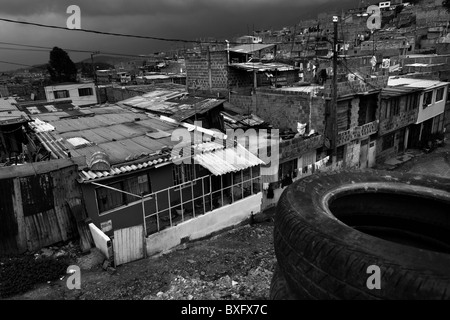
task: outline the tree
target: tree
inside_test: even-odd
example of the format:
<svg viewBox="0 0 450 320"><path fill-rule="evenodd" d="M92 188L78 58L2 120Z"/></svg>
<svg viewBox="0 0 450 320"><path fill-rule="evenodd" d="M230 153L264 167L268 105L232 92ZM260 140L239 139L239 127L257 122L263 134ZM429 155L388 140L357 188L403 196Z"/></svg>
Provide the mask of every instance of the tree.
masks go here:
<svg viewBox="0 0 450 320"><path fill-rule="evenodd" d="M77 69L75 65L68 55L64 50L57 47L54 47L50 53L50 58L48 68L52 81L60 83L63 82L75 82L77 77Z"/></svg>
<svg viewBox="0 0 450 320"><path fill-rule="evenodd" d="M444 0L442 3L442 5L447 12L450 13L450 0Z"/></svg>

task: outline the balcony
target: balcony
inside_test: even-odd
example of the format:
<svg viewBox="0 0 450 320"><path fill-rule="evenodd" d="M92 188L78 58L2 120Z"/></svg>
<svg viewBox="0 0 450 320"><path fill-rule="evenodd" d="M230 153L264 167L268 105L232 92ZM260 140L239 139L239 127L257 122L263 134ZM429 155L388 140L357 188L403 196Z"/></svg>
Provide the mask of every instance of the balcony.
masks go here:
<svg viewBox="0 0 450 320"><path fill-rule="evenodd" d="M361 126L357 126L345 131L342 131L338 133L337 144L337 146L345 145L346 144L353 140L359 139L363 139L377 132L378 130L378 120L375 120L375 121L367 123Z"/></svg>
<svg viewBox="0 0 450 320"><path fill-rule="evenodd" d="M324 142L324 135L314 135L314 136L303 138L304 137L299 137L288 140L280 142L280 163L288 161L299 157L322 146Z"/></svg>

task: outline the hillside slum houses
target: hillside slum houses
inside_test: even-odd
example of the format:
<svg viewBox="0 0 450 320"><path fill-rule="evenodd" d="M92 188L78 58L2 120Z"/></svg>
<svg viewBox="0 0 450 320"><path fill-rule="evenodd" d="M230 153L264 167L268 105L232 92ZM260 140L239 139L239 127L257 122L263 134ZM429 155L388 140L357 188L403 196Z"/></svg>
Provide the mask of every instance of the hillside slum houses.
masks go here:
<svg viewBox="0 0 450 320"><path fill-rule="evenodd" d="M46 100L23 101L17 97L0 98L0 187L2 195L0 202L0 253L29 251L78 237L83 248L97 247L117 265L165 251L187 241L201 238L225 228L249 221L258 213L276 205L283 190L293 182L319 172L351 168L390 168L390 160L412 149L422 150L441 137L450 124L449 65L445 29L438 26L426 27L430 16L445 16L431 4L418 11L406 6L401 10L383 10L383 28L374 34L364 32L366 18L359 9L340 14L338 62L335 69L331 61L333 47L326 40L333 32L332 15L320 14L317 20L306 21L294 28L275 33L267 31L241 37L238 44L204 46L184 53L185 82L181 84L158 75L142 75L141 83L114 85L61 84L45 88ZM438 51L429 52L432 39ZM416 34L411 31L418 25L421 31ZM283 43L288 38L295 42Z"/></svg>

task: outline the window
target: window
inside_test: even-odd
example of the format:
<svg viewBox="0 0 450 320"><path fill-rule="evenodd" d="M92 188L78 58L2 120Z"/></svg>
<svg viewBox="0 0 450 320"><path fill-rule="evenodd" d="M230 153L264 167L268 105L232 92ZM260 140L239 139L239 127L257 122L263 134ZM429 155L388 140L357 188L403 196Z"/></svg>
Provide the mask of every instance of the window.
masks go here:
<svg viewBox="0 0 450 320"><path fill-rule="evenodd" d="M386 150L393 147L394 145L394 132L383 137L382 147L382 151Z"/></svg>
<svg viewBox="0 0 450 320"><path fill-rule="evenodd" d="M444 94L444 88L441 88L437 90L436 93L436 102L443 100Z"/></svg>
<svg viewBox="0 0 450 320"><path fill-rule="evenodd" d="M423 98L423 108L425 108L432 104L432 101L433 91L427 91L429 92L425 92Z"/></svg>
<svg viewBox="0 0 450 320"><path fill-rule="evenodd" d="M58 90L53 92L54 94L55 99L59 99L66 98L70 97L69 92L68 90Z"/></svg>
<svg viewBox="0 0 450 320"><path fill-rule="evenodd" d="M78 92L80 97L83 96L91 96L93 95L93 91L92 88L81 88L77 90L79 91Z"/></svg>
<svg viewBox="0 0 450 320"><path fill-rule="evenodd" d="M406 96L406 111L409 111L415 109L417 105L417 95L415 94L411 94Z"/></svg>
<svg viewBox="0 0 450 320"><path fill-rule="evenodd" d="M148 175L147 174L143 174L143 175L133 177L126 180L125 181L125 191L138 195L142 195L141 194L145 195L151 193L151 187L149 181ZM126 195L127 199L126 199L128 203L131 202L138 200L136 197L130 195Z"/></svg>
<svg viewBox="0 0 450 320"><path fill-rule="evenodd" d="M399 114L400 108L399 98L393 98L387 101L386 102L385 117L386 119Z"/></svg>
<svg viewBox="0 0 450 320"><path fill-rule="evenodd" d="M101 187L96 189L98 208L100 213L116 208L124 204L124 194L120 192L110 189ZM117 189L122 190L122 182L116 182L118 183L110 184L109 186Z"/></svg>
<svg viewBox="0 0 450 320"><path fill-rule="evenodd" d="M181 164L179 165L174 165L173 168L173 181L175 186L181 184L191 181L195 179L195 169L194 165L186 164Z"/></svg>
<svg viewBox="0 0 450 320"><path fill-rule="evenodd" d="M102 187L96 188L96 194L98 206L99 213L111 210L121 206L126 205L133 202L139 201L138 197L130 195L117 191ZM124 180L108 185L113 188L134 194L138 196L142 194L151 194L151 186L149 177L147 173L144 173L137 176L133 176Z"/></svg>

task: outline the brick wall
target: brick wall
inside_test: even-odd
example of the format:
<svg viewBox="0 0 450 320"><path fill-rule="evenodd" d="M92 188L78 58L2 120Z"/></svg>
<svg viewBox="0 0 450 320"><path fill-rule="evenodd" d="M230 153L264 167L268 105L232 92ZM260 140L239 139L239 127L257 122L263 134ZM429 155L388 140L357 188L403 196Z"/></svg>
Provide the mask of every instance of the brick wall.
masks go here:
<svg viewBox="0 0 450 320"><path fill-rule="evenodd" d="M407 126L411 124L415 123L418 113L418 108L409 111L405 111L405 107L406 99L400 99L400 113L392 117L385 118L386 100L382 99L381 110L381 114L378 132L380 136L386 134Z"/></svg>
<svg viewBox="0 0 450 320"><path fill-rule="evenodd" d="M138 96L143 94L146 92L142 92L134 90L127 89L123 89L120 87L105 87L107 88L102 88L101 93L102 91L101 98L110 103L113 103L131 98L132 97Z"/></svg>
<svg viewBox="0 0 450 320"><path fill-rule="evenodd" d="M315 150L323 146L324 139L323 135L316 135L316 136L305 138L300 137L287 140L280 142L279 150L281 151L280 158L280 164L287 161L298 158L304 154Z"/></svg>
<svg viewBox="0 0 450 320"><path fill-rule="evenodd" d="M438 8L430 7L432 8L421 7L420 10L417 10L416 15L416 20L417 26L433 26L439 24L445 23L450 20L450 14L445 10L441 7L442 8L436 7Z"/></svg>
<svg viewBox="0 0 450 320"><path fill-rule="evenodd" d="M251 95L239 94L231 94L230 98L230 102L234 105L241 108L245 113L249 110L253 113L259 116L270 123L276 128L283 129L290 129L296 131L297 127L297 122L306 123L312 123L309 129L313 129L319 133L323 133L325 124L324 116L325 114L325 100L321 97L314 97L304 93L300 92L279 91L266 88L258 88L255 94Z"/></svg>
<svg viewBox="0 0 450 320"><path fill-rule="evenodd" d="M186 66L187 80L186 80L188 91L195 90L208 90L222 92L228 92L228 82L229 72L227 64L227 51L213 51L209 52L205 50L198 54L191 54L186 56ZM210 84L210 78L211 80L211 87Z"/></svg>
<svg viewBox="0 0 450 320"><path fill-rule="evenodd" d="M389 77L390 76L387 75L383 76L379 76L376 78L367 78L362 81L358 80L352 81L340 82L337 84L338 96L342 96L365 92L370 91L377 89L381 89L387 86L387 82ZM328 79L324 86L324 92L325 96L331 98L332 86L332 82Z"/></svg>
<svg viewBox="0 0 450 320"><path fill-rule="evenodd" d="M359 166L360 150L360 141L356 140L349 142L346 147L345 162L345 166L348 168L357 167Z"/></svg>
<svg viewBox="0 0 450 320"><path fill-rule="evenodd" d="M385 150L382 150L383 144L383 137L385 136L382 136L377 139L376 148L376 162L378 163L382 163L388 159L398 154L398 147L399 143L398 134L394 134L394 146Z"/></svg>

